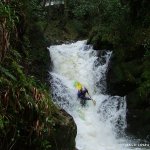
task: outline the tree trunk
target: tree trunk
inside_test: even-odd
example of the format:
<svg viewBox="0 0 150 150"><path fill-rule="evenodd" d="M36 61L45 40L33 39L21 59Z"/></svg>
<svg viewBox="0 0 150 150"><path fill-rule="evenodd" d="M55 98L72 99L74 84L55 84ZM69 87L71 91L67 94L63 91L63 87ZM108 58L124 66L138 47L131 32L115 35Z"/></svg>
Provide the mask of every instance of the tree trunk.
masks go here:
<svg viewBox="0 0 150 150"><path fill-rule="evenodd" d="M64 8L65 20L69 19L68 18L68 11L69 13L68 4L68 0L64 0Z"/></svg>

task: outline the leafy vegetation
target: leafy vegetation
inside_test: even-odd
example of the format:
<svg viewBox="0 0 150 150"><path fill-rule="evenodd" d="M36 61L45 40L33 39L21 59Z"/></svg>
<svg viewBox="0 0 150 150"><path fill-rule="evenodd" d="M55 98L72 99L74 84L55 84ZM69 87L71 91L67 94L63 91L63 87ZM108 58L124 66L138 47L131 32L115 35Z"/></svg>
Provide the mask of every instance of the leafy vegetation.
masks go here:
<svg viewBox="0 0 150 150"><path fill-rule="evenodd" d="M61 130L66 131L66 127L58 126L66 119L61 111L52 104L47 83L47 71L49 68L49 55L46 47L54 43L59 43L65 40L75 40L84 38L88 38L88 43L93 45L95 49L111 49L114 53L112 60L112 70L110 70L109 87L111 94L127 95L129 108L142 110L147 109L146 113L149 113L150 95L150 39L150 6L148 0L138 0L134 1L130 0L65 0L65 5L45 6L46 0L2 0L0 3L0 95L0 149L17 149L24 145L24 149L57 149L56 139L59 141ZM68 125L73 131L72 136L68 138L71 147L74 147L75 129L72 122ZM61 127L59 129L55 126Z"/></svg>
<svg viewBox="0 0 150 150"><path fill-rule="evenodd" d="M38 1L34 0L28 1L21 0L21 1L12 0L10 1L1 1L0 4L0 75L0 149L53 149L62 148L66 149L69 148L73 149L75 145L74 139L76 135L76 127L73 121L69 117L52 103L52 98L51 98L48 86L45 82L46 80L48 66L49 56L46 47L47 42L44 34L44 30L46 22L44 20L46 16L46 10L43 9L42 1ZM60 139L69 141L68 147L66 147L65 143L57 142L61 140ZM65 140L57 132L62 132L62 136L67 133ZM66 129L67 127L70 131L69 135Z"/></svg>

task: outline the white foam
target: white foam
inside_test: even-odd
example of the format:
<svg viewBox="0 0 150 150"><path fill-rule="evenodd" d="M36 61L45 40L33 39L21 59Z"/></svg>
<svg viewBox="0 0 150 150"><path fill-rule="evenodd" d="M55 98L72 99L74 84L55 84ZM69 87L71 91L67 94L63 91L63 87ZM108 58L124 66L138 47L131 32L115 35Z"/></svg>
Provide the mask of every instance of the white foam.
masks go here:
<svg viewBox="0 0 150 150"><path fill-rule="evenodd" d="M51 59L53 63L53 70L51 73L52 78L51 81L53 96L54 101L72 115L77 125L76 147L80 150L127 150L131 149L122 145L128 141L122 136L122 138L117 138L118 134L123 133L126 126L126 103L125 98L119 97L118 96L112 97L108 95L102 94L102 88L107 85L103 83L98 87L97 84L104 76L107 69L111 52L106 52L104 64L95 65L98 61L97 52L92 49L92 46L87 46L85 41L80 41L70 44L65 44L53 46L49 48ZM93 105L92 101L88 101L88 105L86 108L82 108L77 97L77 92L73 85L74 80L81 82L89 91L92 97L96 102L96 106Z"/></svg>

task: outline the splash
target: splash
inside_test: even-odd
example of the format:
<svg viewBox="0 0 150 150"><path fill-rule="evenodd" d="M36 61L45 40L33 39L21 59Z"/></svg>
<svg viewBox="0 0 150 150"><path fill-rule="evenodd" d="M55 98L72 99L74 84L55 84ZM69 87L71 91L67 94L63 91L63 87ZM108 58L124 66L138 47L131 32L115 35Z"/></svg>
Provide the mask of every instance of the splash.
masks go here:
<svg viewBox="0 0 150 150"><path fill-rule="evenodd" d="M126 150L131 149L124 145L128 142L126 138L125 140L124 130L126 127L126 104L125 97L113 96L113 97L106 94L106 84L105 79L109 61L112 53L109 51L97 51L93 50L92 46L86 45L86 41L77 41L79 42L68 44L56 45L49 48L51 58L53 65L52 73L50 71L52 92L54 102L64 109L72 115L77 125L77 130L76 145L77 149L82 150ZM93 99L96 101L96 106L93 105L92 101L87 101L87 106L84 108L81 107L79 101L77 97L77 91L73 85L74 81L78 81L82 83L88 90ZM100 55L100 57L97 56Z"/></svg>

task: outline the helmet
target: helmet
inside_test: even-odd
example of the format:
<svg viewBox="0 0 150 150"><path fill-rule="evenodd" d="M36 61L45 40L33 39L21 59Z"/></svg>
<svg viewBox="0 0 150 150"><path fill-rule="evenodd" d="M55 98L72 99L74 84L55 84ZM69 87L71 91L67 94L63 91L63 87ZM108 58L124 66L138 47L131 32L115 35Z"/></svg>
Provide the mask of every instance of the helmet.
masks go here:
<svg viewBox="0 0 150 150"><path fill-rule="evenodd" d="M80 82L76 81L74 81L74 87L79 90L83 89L82 88L82 84Z"/></svg>

